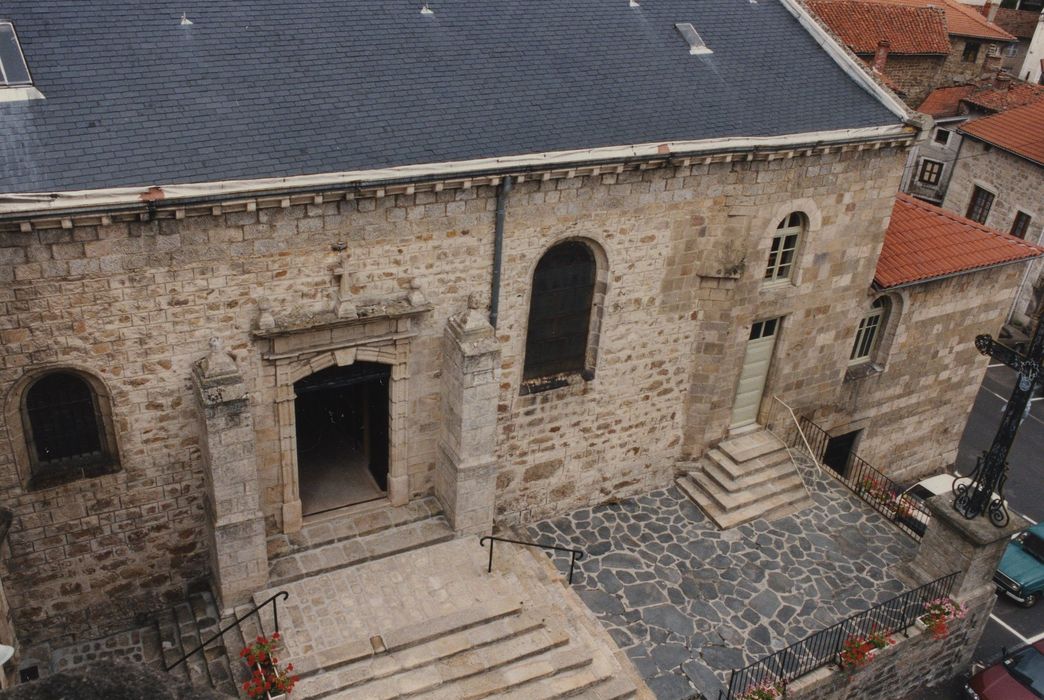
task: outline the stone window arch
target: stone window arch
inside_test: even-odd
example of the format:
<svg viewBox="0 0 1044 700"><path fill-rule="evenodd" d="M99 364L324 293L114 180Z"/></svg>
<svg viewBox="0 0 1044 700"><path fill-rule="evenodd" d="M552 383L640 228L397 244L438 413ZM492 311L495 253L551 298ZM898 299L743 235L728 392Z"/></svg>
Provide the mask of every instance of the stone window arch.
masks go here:
<svg viewBox="0 0 1044 700"><path fill-rule="evenodd" d="M773 235L770 247L768 260L763 277L765 283L779 283L788 282L793 279L800 247L808 229L808 218L802 211L792 211L779 220Z"/></svg>
<svg viewBox="0 0 1044 700"><path fill-rule="evenodd" d="M93 374L74 368L56 368L28 376L17 384L9 397L6 413L7 423L12 427L15 456L23 481L29 489L42 489L77 480L110 473L119 469L118 451L113 426L111 400L104 383Z"/></svg>
<svg viewBox="0 0 1044 700"><path fill-rule="evenodd" d="M897 333L897 326L903 303L902 298L897 294L883 294L874 298L869 308L865 310L856 328L856 332L849 355L849 379L882 371L885 365L893 342Z"/></svg>
<svg viewBox="0 0 1044 700"><path fill-rule="evenodd" d="M533 272L523 368L523 382L540 383L549 378L579 375L586 380L593 379L607 275L604 254L598 245L583 239L568 239L555 244L542 255Z"/></svg>

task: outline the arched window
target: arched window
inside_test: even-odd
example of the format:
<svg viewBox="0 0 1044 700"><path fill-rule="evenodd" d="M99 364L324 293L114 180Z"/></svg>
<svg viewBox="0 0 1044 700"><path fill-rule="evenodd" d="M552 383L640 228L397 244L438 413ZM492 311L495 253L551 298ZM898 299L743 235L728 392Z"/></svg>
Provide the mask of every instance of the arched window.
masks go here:
<svg viewBox="0 0 1044 700"><path fill-rule="evenodd" d="M30 486L38 488L113 471L117 466L107 395L99 396L93 382L76 372L60 370L47 373L33 380L22 393L21 407L23 432L29 468Z"/></svg>
<svg viewBox="0 0 1044 700"><path fill-rule="evenodd" d="M853 365L873 361L883 333L889 309L889 302L886 297L877 297L873 303L870 312L862 318L859 324L850 357L849 364Z"/></svg>
<svg viewBox="0 0 1044 700"><path fill-rule="evenodd" d="M792 212L781 220L778 225L772 239L768 262L763 278L767 282L791 280L793 274L794 264L801 237L806 227L806 218L801 212Z"/></svg>
<svg viewBox="0 0 1044 700"><path fill-rule="evenodd" d="M597 270L596 260L591 248L579 241L567 241L551 247L540 260L534 273L527 331L523 380L573 372L584 373L588 368L588 347L592 329L592 307L595 299Z"/></svg>

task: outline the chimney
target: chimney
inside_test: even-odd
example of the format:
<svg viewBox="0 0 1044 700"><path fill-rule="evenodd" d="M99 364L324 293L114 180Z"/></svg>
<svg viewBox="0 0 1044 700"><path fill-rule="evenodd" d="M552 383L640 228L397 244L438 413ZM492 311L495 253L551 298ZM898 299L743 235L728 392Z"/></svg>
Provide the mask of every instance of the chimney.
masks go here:
<svg viewBox="0 0 1044 700"><path fill-rule="evenodd" d="M991 0L987 0L980 8L980 12L985 18L989 19L991 11L993 4Z"/></svg>
<svg viewBox="0 0 1044 700"><path fill-rule="evenodd" d="M1002 71L998 71L995 84L998 90L1010 90L1011 86L1011 76Z"/></svg>
<svg viewBox="0 0 1044 700"><path fill-rule="evenodd" d="M987 54L983 62L981 75L986 75L997 72L1000 68L1002 60L1002 57L999 52L990 51Z"/></svg>
<svg viewBox="0 0 1044 700"><path fill-rule="evenodd" d="M891 44L888 40L879 40L873 61L873 70L878 73L883 73L884 69L889 53Z"/></svg>

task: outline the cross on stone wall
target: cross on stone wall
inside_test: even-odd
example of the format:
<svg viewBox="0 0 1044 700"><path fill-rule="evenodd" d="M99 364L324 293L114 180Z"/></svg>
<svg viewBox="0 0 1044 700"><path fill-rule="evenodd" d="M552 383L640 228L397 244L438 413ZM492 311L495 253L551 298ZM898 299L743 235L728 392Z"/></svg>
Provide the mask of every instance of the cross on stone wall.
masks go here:
<svg viewBox="0 0 1044 700"><path fill-rule="evenodd" d="M1008 469L1007 458L1030 398L1044 371L1040 362L1044 354L1044 324L1040 323L1043 307L1035 319L1036 328L1026 356L1001 344L988 335L976 336L975 344L979 352L1016 370L1018 377L991 447L979 457L973 474L954 481L954 508L965 517L970 519L986 514L995 526L1004 527L1010 519L1003 498L1003 489Z"/></svg>

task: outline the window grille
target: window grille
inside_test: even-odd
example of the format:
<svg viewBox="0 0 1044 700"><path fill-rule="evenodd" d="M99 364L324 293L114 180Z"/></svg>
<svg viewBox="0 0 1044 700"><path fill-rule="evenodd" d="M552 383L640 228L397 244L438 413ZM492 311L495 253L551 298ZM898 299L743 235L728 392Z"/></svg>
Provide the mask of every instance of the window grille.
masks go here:
<svg viewBox="0 0 1044 700"><path fill-rule="evenodd" d="M870 361L878 343L884 320L886 309L885 299L881 297L874 301L869 314L860 320L850 357L850 364L855 364Z"/></svg>
<svg viewBox="0 0 1044 700"><path fill-rule="evenodd" d="M86 381L72 373L56 372L46 375L32 384L25 394L25 408L29 431L29 445L33 455L34 471L60 469L66 466L80 466L105 460L104 442L94 393Z"/></svg>
<svg viewBox="0 0 1044 700"><path fill-rule="evenodd" d="M584 243L569 241L555 246L548 250L538 263L534 274L527 332L523 380L570 372L583 372L586 368L586 360L596 277L596 262L592 252Z"/></svg>
<svg viewBox="0 0 1044 700"><path fill-rule="evenodd" d="M1025 238L1031 222L1031 216L1023 211L1017 211L1010 233L1015 236L1021 238Z"/></svg>
<svg viewBox="0 0 1044 700"><path fill-rule="evenodd" d="M927 159L923 159L920 173L918 177L919 181L925 184L936 185L940 182L943 164L939 162Z"/></svg>
<svg viewBox="0 0 1044 700"><path fill-rule="evenodd" d="M799 212L793 212L783 219L778 225L772 240L767 267L763 278L768 281L783 281L791 278L798 246L805 226L804 216Z"/></svg>
<svg viewBox="0 0 1044 700"><path fill-rule="evenodd" d="M975 185L973 193L967 212L966 217L981 224L985 224L995 198L995 194Z"/></svg>

